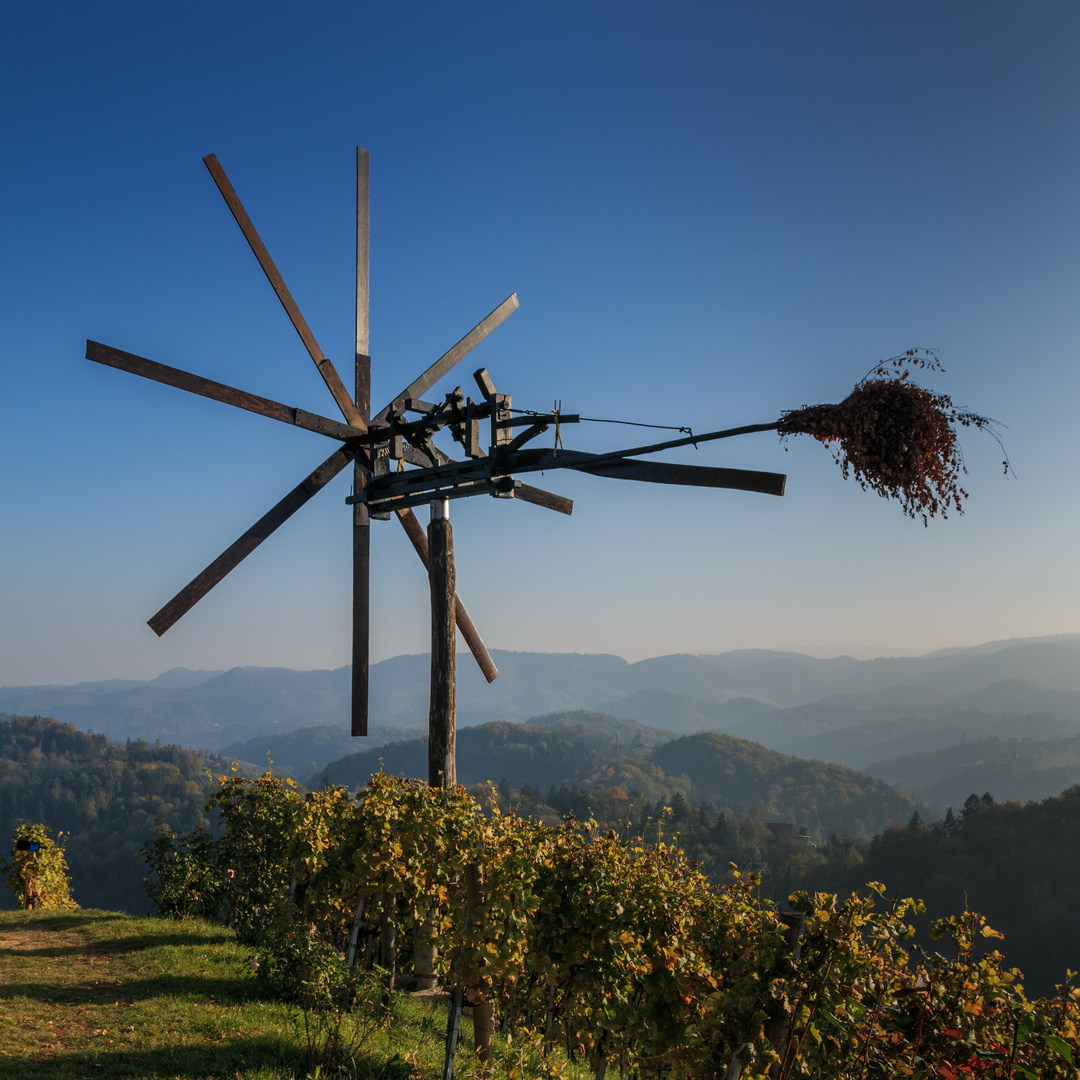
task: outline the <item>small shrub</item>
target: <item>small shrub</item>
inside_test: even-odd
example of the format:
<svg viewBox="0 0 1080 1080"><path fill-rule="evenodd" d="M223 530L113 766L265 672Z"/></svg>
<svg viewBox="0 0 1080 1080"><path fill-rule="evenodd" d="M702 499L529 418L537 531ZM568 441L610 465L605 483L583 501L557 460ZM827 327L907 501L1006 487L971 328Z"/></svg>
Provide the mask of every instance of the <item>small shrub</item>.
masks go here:
<svg viewBox="0 0 1080 1080"><path fill-rule="evenodd" d="M68 868L62 848L48 836L49 830L41 824L21 824L12 835L12 849L10 861L0 867L6 874L7 885L15 894L18 909L75 909L79 907L71 895ZM58 839L64 834L58 832Z"/></svg>
<svg viewBox="0 0 1080 1080"><path fill-rule="evenodd" d="M321 1076L355 1075L357 1055L377 1028L389 1024L393 1017L388 1006L381 972L377 969L369 972L347 967L344 955L309 925L295 924L267 935L262 950L252 966L276 995L297 1008L295 1024L305 1049L307 1075Z"/></svg>
<svg viewBox="0 0 1080 1080"><path fill-rule="evenodd" d="M224 843L204 828L198 828L191 833L179 835L167 826L160 826L152 837L143 846L139 856L147 863L149 873L142 883L159 916L178 918L201 917L220 921L228 893L229 871Z"/></svg>

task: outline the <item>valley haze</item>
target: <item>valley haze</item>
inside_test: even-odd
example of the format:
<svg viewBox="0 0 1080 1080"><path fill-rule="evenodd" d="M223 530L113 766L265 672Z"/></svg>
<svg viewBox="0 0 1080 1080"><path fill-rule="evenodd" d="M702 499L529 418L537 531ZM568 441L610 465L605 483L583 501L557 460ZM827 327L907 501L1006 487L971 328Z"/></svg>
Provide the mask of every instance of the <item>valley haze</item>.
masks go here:
<svg viewBox="0 0 1080 1080"><path fill-rule="evenodd" d="M458 723L462 728L584 711L634 722L656 733L651 743L699 732L720 732L755 741L778 752L864 770L936 803L954 802L993 780L998 799L1041 799L1080 781L1080 633L986 643L977 647L940 650L916 657L816 658L802 653L749 649L710 655L675 654L631 662L612 654L493 652L501 677L488 686L466 655L458 665ZM412 653L376 663L371 670L372 728L368 740L352 740L347 731L349 669L303 671L246 667L223 671L170 670L154 679L0 688L0 714L50 716L119 740L156 740L233 756L263 769L270 758L276 769L311 783L334 760L374 747L424 737L427 725L429 657Z"/></svg>

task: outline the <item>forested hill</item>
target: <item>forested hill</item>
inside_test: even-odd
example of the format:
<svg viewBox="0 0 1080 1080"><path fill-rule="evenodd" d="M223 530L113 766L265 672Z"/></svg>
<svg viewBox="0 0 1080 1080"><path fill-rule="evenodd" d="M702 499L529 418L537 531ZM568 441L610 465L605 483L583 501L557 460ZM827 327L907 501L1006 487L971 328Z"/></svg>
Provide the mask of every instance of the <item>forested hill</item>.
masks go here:
<svg viewBox="0 0 1080 1080"><path fill-rule="evenodd" d="M1080 859L1080 785L1039 803L995 803L990 796L970 797L961 813L931 826L918 822L890 829L874 839L861 863L818 870L809 885L830 891L860 889L870 880L886 882L890 896L916 896L926 901L928 917L963 910L965 904L985 915L993 928L1005 934L1004 942L995 943L1010 962L1023 968L1027 985L1038 993L1051 993L1067 968L1080 971Z"/></svg>
<svg viewBox="0 0 1080 1080"><path fill-rule="evenodd" d="M669 740L667 733L598 713L574 712L546 717L521 725L500 722L459 730L457 745L458 781L465 784L506 781L511 788L569 788L580 793L575 811L587 810L589 792L598 797L618 788L633 805L642 797L651 803L669 802L677 792L694 803L709 802L719 811L805 826L813 836L823 837L834 831L869 836L911 816L922 804L907 792L843 766L803 760L780 754L752 741L712 732ZM359 789L380 769L392 775L427 777L427 739L419 738L343 757L323 770L323 781ZM550 805L567 801L551 791Z"/></svg>
<svg viewBox="0 0 1080 1080"><path fill-rule="evenodd" d="M539 718L522 725L499 721L462 729L457 732L457 780L466 786L505 780L515 789L528 785L545 791L551 786L576 783L592 775L603 762L631 750L640 755L646 748L668 739L671 735L630 721L586 711L575 711ZM427 737L419 737L344 756L326 767L312 782L341 784L358 791L376 772L427 779Z"/></svg>
<svg viewBox="0 0 1080 1080"><path fill-rule="evenodd" d="M0 715L0 843L6 856L12 830L21 822L36 822L65 834L62 841L71 871L74 897L82 906L141 913L150 910L140 885L146 869L137 855L157 819L182 832L207 823L204 812L210 788L207 758L178 747L135 742L123 745L110 742L104 735L80 733L73 726L49 718ZM0 884L0 907L14 908L14 897ZM224 762L217 761L218 771L223 771Z"/></svg>
<svg viewBox="0 0 1080 1080"><path fill-rule="evenodd" d="M692 801L707 801L732 808L736 813L752 813L760 808L774 820L796 821L810 826L813 833L822 837L834 832L855 836L871 836L895 823L908 820L921 801L904 790L843 766L779 754L751 741L713 732L681 737L654 749L650 762L669 776L686 776L691 783Z"/></svg>

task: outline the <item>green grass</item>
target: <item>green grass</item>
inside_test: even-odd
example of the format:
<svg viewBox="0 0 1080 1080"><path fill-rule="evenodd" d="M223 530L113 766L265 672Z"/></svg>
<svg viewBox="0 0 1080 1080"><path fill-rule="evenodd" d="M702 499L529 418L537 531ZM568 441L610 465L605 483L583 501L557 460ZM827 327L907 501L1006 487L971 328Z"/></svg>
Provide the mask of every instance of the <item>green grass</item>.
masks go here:
<svg viewBox="0 0 1080 1080"><path fill-rule="evenodd" d="M82 910L70 912L0 912L0 1080L74 1080L125 1077L170 1080L233 1078L288 1080L310 1074L301 1012L273 999L249 968L253 951L237 944L231 931L209 923L132 917L108 912ZM441 1076L446 1026L446 1007L395 995L387 1022L370 1031L350 1074L365 1080L416 1080ZM477 1077L478 1069L472 1050L471 1022L463 1017L455 1077ZM495 1076L538 1075L513 1049L498 1043Z"/></svg>

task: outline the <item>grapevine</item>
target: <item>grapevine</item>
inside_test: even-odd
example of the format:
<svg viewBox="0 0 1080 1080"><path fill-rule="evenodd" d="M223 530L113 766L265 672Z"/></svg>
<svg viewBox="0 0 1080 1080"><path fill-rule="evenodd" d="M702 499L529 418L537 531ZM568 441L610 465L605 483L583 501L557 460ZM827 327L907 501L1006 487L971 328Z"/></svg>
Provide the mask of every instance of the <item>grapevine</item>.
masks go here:
<svg viewBox="0 0 1080 1080"><path fill-rule="evenodd" d="M379 774L356 797L339 787L305 795L278 778L223 778L214 801L225 828L209 861L224 867L232 891L226 915L260 952L259 976L283 990L335 987L333 1001L351 1000L357 976L344 959L352 926L373 942L385 917L397 919L399 942L407 933L436 936L442 977L493 1003L499 1025L516 1047L551 1063L554 1046L596 1070L685 1080L736 1075L745 1080L936 1078L1080 1078L1080 993L1065 983L1053 999L1027 1000L1020 975L996 951L977 958L975 943L1001 937L973 912L938 921L935 933L954 942L955 959L913 951L908 916L922 907L911 899L884 900L884 886L872 883L866 895L791 894L789 914L758 896L759 879L733 868L727 885L715 888L674 845L644 844L569 818L555 827L483 808L460 787L444 790ZM469 861L483 866L482 899L467 922L461 876Z"/></svg>

